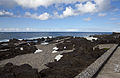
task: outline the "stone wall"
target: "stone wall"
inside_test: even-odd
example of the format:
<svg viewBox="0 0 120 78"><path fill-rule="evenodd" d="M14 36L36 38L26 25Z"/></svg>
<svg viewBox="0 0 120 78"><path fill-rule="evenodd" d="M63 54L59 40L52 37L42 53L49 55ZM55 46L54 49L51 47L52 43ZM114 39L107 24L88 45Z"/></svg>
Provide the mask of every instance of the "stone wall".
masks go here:
<svg viewBox="0 0 120 78"><path fill-rule="evenodd" d="M114 44L112 48L111 48L105 53L100 57L93 63L89 66L87 66L89 67L85 69L85 70L75 77L76 78L93 78L93 76L95 76L98 72L99 70L100 72L101 67L105 66L104 65L109 59L117 48L119 46L116 44Z"/></svg>

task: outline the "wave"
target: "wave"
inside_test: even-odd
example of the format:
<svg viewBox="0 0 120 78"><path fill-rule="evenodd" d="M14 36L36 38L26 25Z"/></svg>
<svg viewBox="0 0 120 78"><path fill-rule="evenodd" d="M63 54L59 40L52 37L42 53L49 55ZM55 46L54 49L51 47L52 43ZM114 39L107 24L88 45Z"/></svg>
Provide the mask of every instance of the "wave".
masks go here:
<svg viewBox="0 0 120 78"><path fill-rule="evenodd" d="M45 33L41 32L36 33L28 32L26 33L22 32L24 33L18 32L19 33L13 32L15 33L7 32L8 33L3 32L1 33L0 34L0 42L6 42L10 40L8 39L12 39L15 38L20 40L24 39L33 40L31 39L45 38L50 37L48 38L53 38L59 36L68 36L81 37L89 37L87 36L98 34L96 35L109 34L113 33L111 32L43 32Z"/></svg>
<svg viewBox="0 0 120 78"><path fill-rule="evenodd" d="M5 40L0 40L0 42L8 42L10 40L8 39L3 39Z"/></svg>

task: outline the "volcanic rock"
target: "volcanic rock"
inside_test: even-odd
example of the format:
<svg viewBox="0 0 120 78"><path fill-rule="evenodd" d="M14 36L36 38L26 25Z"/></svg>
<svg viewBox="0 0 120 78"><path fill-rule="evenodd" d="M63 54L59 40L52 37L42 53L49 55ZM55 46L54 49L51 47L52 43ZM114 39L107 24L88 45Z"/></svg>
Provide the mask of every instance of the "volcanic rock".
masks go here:
<svg viewBox="0 0 120 78"><path fill-rule="evenodd" d="M26 64L24 64L20 66L14 65L11 63L7 63L4 67L0 67L0 78L41 78L38 73L38 70L37 69L33 69L30 65Z"/></svg>

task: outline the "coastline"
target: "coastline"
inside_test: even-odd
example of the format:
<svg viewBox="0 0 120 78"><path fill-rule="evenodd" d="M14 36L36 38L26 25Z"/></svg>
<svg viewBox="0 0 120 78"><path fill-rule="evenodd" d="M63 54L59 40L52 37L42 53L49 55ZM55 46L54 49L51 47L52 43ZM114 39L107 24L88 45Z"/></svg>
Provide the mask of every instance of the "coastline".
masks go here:
<svg viewBox="0 0 120 78"><path fill-rule="evenodd" d="M86 38L90 38L88 39L87 39L83 37L64 36L49 38L50 37L45 38L29 40L23 40L11 39L8 44L8 45L15 45L15 47L13 47L12 51L16 52L21 53L19 56L19 54L11 58L5 59L1 61L0 62L1 65L4 65L10 62L15 65L17 65L19 66L23 64L28 64L32 66L34 68L38 69L39 74L41 77L39 78L50 78L50 77L54 78L54 76L59 76L62 78L66 75L66 78L73 78L85 69L109 49L108 45L110 45L114 43L115 44L119 42L118 40L120 35L118 34L112 34L110 35L94 35ZM95 45L98 45L100 44L105 45L107 44L107 48L106 46L104 47L100 45L100 46L99 48L98 46ZM50 44L41 45L41 43L44 43L47 42ZM35 47L34 46L38 47L33 50L31 49ZM24 51L16 50L15 50L17 48L22 50ZM35 52L37 50L41 52L35 53ZM24 46L32 47L30 48L28 48ZM66 69L67 71L63 70ZM0 43L3 44L5 43ZM53 72L54 74L51 73ZM93 46L94 48L93 50ZM5 72L4 74L6 74ZM22 46L22 49L21 48ZM32 52L29 52L30 51ZM58 56L60 57L57 57ZM3 67L4 69L4 66ZM61 74L63 75L60 75Z"/></svg>
<svg viewBox="0 0 120 78"><path fill-rule="evenodd" d="M13 38L19 39L19 40L22 40L22 39L28 39L28 40L31 40L32 39L42 38L43 37L44 38L45 37L46 38L46 37L57 37L57 36L76 36L76 37L87 37L91 35L103 35L103 34L112 34L112 32L0 32L0 36L1 36L1 38L0 38L0 42L8 42L9 41L9 39L13 39ZM29 33L28 35L30 35L30 34L34 33L33 37L27 37L26 33ZM2 38L2 35L4 37L5 34L8 34L8 35L6 35L6 38L5 39L1 39ZM20 38L17 38L17 36L21 36ZM13 34L16 34L16 33L19 34L16 36L16 35ZM38 34L38 36L34 36L35 35ZM39 34L42 34L42 35L39 35ZM22 38L22 36L25 36ZM44 33L46 33L44 34ZM39 33L39 34L38 34ZM65 34L64 33L65 33ZM72 34L72 35L71 35ZM32 36L32 35L31 35Z"/></svg>

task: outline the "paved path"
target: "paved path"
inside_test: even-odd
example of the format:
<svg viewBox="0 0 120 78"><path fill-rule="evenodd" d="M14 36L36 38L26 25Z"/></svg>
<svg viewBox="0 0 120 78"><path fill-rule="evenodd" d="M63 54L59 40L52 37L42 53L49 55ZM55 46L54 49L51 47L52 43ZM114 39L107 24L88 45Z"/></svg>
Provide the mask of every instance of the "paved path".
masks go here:
<svg viewBox="0 0 120 78"><path fill-rule="evenodd" d="M105 65L100 72L96 78L120 78L120 47L118 47L112 56Z"/></svg>

